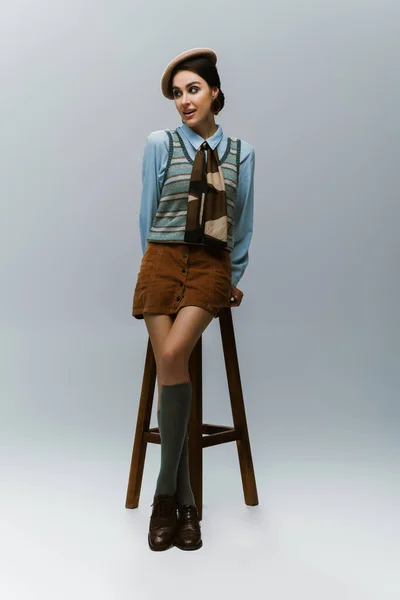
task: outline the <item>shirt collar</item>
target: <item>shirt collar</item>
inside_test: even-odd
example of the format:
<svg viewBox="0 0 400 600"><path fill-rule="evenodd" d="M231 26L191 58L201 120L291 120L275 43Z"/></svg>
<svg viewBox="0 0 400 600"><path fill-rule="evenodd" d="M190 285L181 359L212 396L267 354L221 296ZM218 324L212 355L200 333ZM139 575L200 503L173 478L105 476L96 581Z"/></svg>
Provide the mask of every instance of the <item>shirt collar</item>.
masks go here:
<svg viewBox="0 0 400 600"><path fill-rule="evenodd" d="M195 149L197 151L202 143L205 141L204 138L197 134L190 126L184 123L177 127L178 132L182 134L192 145ZM218 124L216 132L206 140L210 147L213 151L223 137L223 131L221 125Z"/></svg>

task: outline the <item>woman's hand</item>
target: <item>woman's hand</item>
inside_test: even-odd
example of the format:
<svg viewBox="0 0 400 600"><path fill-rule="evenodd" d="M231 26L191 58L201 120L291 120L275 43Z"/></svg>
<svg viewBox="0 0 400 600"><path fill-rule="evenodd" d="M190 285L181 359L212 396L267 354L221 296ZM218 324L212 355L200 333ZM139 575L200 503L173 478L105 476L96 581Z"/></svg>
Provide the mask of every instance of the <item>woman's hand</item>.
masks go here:
<svg viewBox="0 0 400 600"><path fill-rule="evenodd" d="M239 306L241 303L244 293L233 285L231 287L231 294L230 307Z"/></svg>

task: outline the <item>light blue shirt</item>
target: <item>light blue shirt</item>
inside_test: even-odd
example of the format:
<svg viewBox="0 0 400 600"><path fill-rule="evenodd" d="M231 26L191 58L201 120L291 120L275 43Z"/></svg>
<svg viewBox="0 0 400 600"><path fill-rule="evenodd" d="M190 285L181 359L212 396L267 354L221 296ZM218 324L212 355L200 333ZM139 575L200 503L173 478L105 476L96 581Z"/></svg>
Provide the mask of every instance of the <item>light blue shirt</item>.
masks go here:
<svg viewBox="0 0 400 600"><path fill-rule="evenodd" d="M234 246L231 252L232 277L231 284L236 287L242 276L247 266L249 258L249 247L253 231L255 152L253 146L242 139L241 143L240 166L235 208L234 239ZM149 234L158 206L169 153L169 138L165 130L158 130L153 132L147 137L143 153L141 202L139 218L139 223L142 251L144 255L148 243L146 239ZM193 159L204 139L198 135L188 124L184 123L176 128L182 138L189 156ZM221 125L217 125L218 130L206 140L212 149L217 148L219 158L223 157L227 144L227 138L224 134Z"/></svg>

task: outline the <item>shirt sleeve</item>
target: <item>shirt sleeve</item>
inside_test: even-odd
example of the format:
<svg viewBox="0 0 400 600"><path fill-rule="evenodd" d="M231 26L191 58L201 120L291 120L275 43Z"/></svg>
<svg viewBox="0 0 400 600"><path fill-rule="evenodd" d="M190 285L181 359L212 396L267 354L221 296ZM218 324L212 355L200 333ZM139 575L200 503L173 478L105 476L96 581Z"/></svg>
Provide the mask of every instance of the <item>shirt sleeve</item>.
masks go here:
<svg viewBox="0 0 400 600"><path fill-rule="evenodd" d="M142 185L139 218L139 226L142 252L145 253L147 245L146 239L149 234L159 203L162 186L169 153L169 138L167 133L163 130L153 132L147 137L143 152L142 163Z"/></svg>
<svg viewBox="0 0 400 600"><path fill-rule="evenodd" d="M231 283L235 288L243 275L248 264L249 256L249 246L251 241L253 230L254 202L254 182L255 160L255 150L251 145L242 140L242 145L239 178L235 208L234 237L234 246L231 252L232 278Z"/></svg>

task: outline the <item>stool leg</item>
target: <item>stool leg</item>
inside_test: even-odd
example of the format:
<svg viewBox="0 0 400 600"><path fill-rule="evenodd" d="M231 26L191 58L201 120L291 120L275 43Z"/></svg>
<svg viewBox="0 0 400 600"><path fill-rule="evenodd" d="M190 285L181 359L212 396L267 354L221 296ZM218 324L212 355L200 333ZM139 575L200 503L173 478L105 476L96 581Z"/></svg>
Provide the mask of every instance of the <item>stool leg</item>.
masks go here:
<svg viewBox="0 0 400 600"><path fill-rule="evenodd" d="M189 373L192 384L192 401L191 410L188 427L188 445L189 463L190 481L200 520L202 519L202 508L203 492L202 485L203 463L202 412L202 337L200 336L191 354L189 361Z"/></svg>
<svg viewBox="0 0 400 600"><path fill-rule="evenodd" d="M150 339L149 337L147 348L140 400L132 455L125 508L138 508L146 453L147 443L143 438L144 432L149 430L153 402L156 376L156 363Z"/></svg>
<svg viewBox="0 0 400 600"><path fill-rule="evenodd" d="M252 506L258 505L258 497L253 464L244 403L241 382L237 352L233 325L231 308L227 307L220 311L219 319L226 371L227 375L233 420L235 429L240 432L240 438L236 441L242 481L245 503Z"/></svg>

